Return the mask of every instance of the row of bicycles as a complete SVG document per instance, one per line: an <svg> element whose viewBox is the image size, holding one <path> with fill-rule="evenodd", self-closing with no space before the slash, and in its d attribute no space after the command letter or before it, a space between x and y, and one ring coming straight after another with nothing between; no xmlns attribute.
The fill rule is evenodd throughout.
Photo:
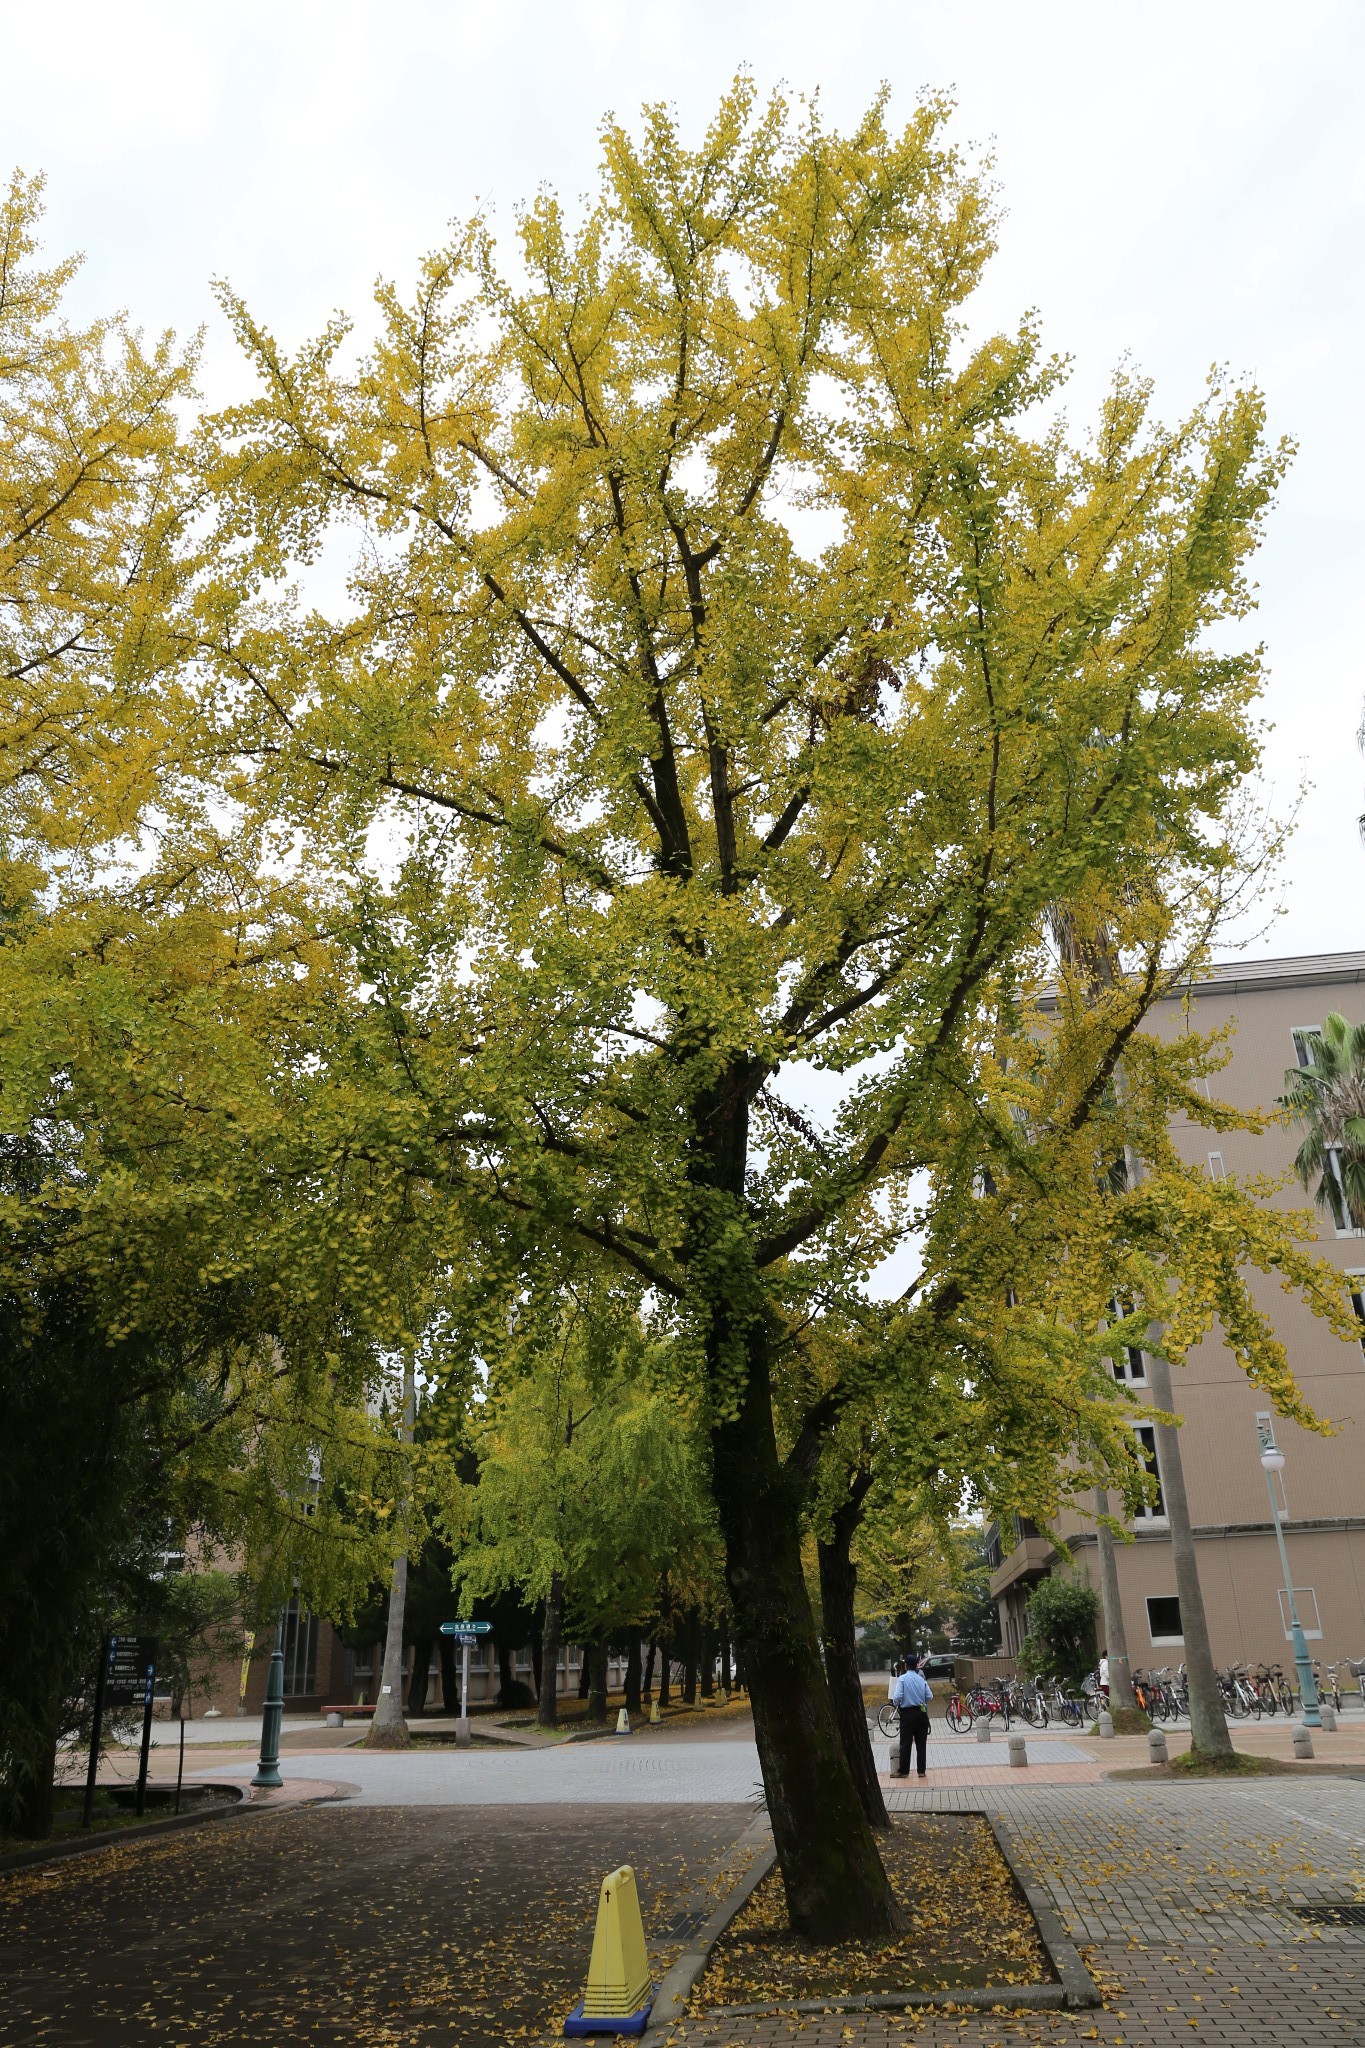
<svg viewBox="0 0 1365 2048"><path fill-rule="evenodd" d="M1053 1723L1075 1728L1096 1721L1107 1700L1096 1669L1088 1675L1079 1691L1055 1677L1029 1681L1013 1678L954 1688L946 1702L945 1717L950 1731L964 1734L982 1719L1008 1729L1015 1721L1037 1729ZM1297 1703L1294 1688L1280 1664L1238 1665L1217 1674L1225 1711L1235 1720L1292 1713ZM1136 1704L1155 1722L1169 1722L1189 1717L1187 1669L1183 1666L1132 1673ZM1347 1659L1326 1666L1325 1674L1315 1661L1313 1668L1320 1698L1342 1712L1348 1676L1356 1681L1355 1697L1365 1703L1365 1659ZM897 1709L888 1701L878 1710L877 1728L884 1737L894 1737L899 1726Z"/></svg>
<svg viewBox="0 0 1365 2048"><path fill-rule="evenodd" d="M1086 1719L1095 1720L1103 1703L1095 1678L1095 1697L1084 1691L1078 1694L1055 1678L1033 1682L1011 1679L981 1683L964 1689L955 1687L946 1701L945 1716L949 1729L956 1733L967 1732L979 1721L999 1722L1005 1730L1017 1721L1038 1729L1053 1721L1079 1728ZM898 1728L897 1709L889 1701L878 1711L878 1731L890 1738Z"/></svg>

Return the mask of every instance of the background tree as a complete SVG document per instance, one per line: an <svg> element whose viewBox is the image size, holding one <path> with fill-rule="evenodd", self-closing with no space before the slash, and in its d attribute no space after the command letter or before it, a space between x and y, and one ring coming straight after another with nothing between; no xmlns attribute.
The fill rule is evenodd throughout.
<svg viewBox="0 0 1365 2048"><path fill-rule="evenodd" d="M1307 1130L1293 1163L1303 1186L1312 1190L1318 1207L1329 1210L1339 1227L1365 1228L1365 1025L1350 1025L1340 1013L1331 1012L1312 1039L1310 1064L1286 1071L1283 1104L1291 1119Z"/></svg>

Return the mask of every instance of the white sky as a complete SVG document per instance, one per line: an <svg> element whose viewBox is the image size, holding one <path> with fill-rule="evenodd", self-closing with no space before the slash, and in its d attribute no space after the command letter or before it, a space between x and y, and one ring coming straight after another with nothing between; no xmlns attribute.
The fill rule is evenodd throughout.
<svg viewBox="0 0 1365 2048"><path fill-rule="evenodd" d="M366 326L370 284L379 270L407 284L422 253L481 198L510 233L512 205L546 182L572 197L593 182L601 113L632 117L643 99L669 98L698 132L739 64L748 63L762 88L819 89L831 121L848 122L886 78L903 113L922 84L954 89L961 140L993 143L1008 213L986 310L1003 324L1036 305L1048 343L1076 358L1071 414L1079 420L1121 353L1154 376L1164 414L1190 405L1215 359L1257 379L1269 394L1272 426L1301 445L1260 563L1260 630L1272 658L1270 779L1286 800L1305 773L1314 785L1285 871L1285 914L1261 952L1365 947L1365 856L1356 833L1365 769L1354 743L1365 687L1355 616L1365 592L1365 386L1359 355L1365 324L1365 10L1348 0L1019 1L883 0L693 0L684 8L637 0L333 0L67 4L5 11L5 135L0 160L48 173L47 248L86 251L81 310L126 305L147 327L209 325L204 394L215 403L231 395L237 372L207 281L225 274L290 344L342 306Z"/></svg>

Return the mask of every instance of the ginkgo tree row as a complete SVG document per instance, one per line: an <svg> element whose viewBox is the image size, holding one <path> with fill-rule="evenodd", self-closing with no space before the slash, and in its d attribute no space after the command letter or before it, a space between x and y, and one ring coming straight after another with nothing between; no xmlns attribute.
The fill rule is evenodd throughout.
<svg viewBox="0 0 1365 2048"><path fill-rule="evenodd" d="M49 1272L79 1289L91 1379L104 1384L120 1344L146 1345L187 1420L168 1436L180 1490L325 1601L460 1500L383 1426L377 1380L441 1330L429 1367L484 1436L488 1521L468 1528L468 1581L510 1570L554 1598L545 1530L572 1515L571 1462L533 1449L579 1272L631 1322L611 1365L636 1390L612 1481L621 1509L583 1571L606 1586L656 1562L629 1473L648 1468L679 1522L718 1543L793 1924L816 1940L876 1934L897 1919L832 1676L846 1629L831 1611L823 1653L801 1548L815 1531L836 1608L863 1517L899 1491L930 1515L972 1502L1044 1516L1095 1479L1137 1497L1131 1405L1104 1365L1115 1298L1161 1324L1175 1364L1214 1321L1277 1408L1304 1416L1284 1355L1244 1286L1246 1265L1275 1270L1345 1328L1334 1284L1253 1190L1197 1180L1168 1142L1171 1114L1225 1129L1237 1118L1204 1092L1221 1048L1144 1030L1151 1007L1197 970L1258 861L1240 794L1258 764L1259 653L1228 651L1285 453L1267 441L1259 395L1218 381L1171 427L1125 371L1081 435L1058 412L1064 370L1031 323L981 337L971 307L997 232L989 186L947 139L948 106L926 97L898 130L882 96L846 135L739 80L693 148L664 108L604 129L600 187L576 214L542 194L502 248L479 217L425 262L409 295L383 281L368 342L340 321L293 349L225 289L256 395L188 426L190 363L118 325L69 334L55 311L63 277L28 270L33 193L9 204L3 513L6 845L13 902L1 1055L11 1122L38 1160L8 1186L11 1299L37 1330ZM878 1300L887 1260L914 1235L921 1272L902 1299ZM344 600L312 572L350 548Z"/></svg>

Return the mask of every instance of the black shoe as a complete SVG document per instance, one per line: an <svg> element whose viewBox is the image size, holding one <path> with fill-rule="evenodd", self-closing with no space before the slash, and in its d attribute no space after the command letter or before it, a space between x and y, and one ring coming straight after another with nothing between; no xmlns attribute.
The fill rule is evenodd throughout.
<svg viewBox="0 0 1365 2048"><path fill-rule="evenodd" d="M916 1772L917 1779L923 1780L927 1778L927 1772Z"/></svg>
<svg viewBox="0 0 1365 2048"><path fill-rule="evenodd" d="M888 1773L889 1777L898 1778L907 1778L910 1773L893 1770Z"/></svg>

